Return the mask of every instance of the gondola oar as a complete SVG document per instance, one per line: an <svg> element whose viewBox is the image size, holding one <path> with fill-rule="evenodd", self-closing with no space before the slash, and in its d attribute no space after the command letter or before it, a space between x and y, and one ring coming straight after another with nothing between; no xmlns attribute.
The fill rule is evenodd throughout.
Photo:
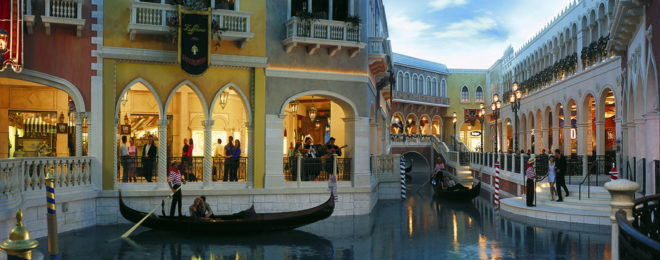
<svg viewBox="0 0 660 260"><path fill-rule="evenodd" d="M127 237L134 231L149 217L162 205L159 204L154 208L144 217L136 224L130 229L121 236L121 238L125 238ZM167 199L171 198L172 196L182 188L182 184L180 187L175 190L175 191L166 198Z"/></svg>

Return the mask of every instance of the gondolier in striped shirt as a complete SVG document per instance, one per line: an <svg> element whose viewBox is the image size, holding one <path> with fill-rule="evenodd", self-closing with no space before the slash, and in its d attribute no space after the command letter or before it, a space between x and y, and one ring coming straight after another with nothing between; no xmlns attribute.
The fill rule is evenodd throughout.
<svg viewBox="0 0 660 260"><path fill-rule="evenodd" d="M170 188L174 194L172 198L171 206L170 211L170 217L173 217L174 215L175 206L178 205L178 214L180 218L183 215L181 210L182 206L182 195L181 190L178 190L179 188L184 182L181 175L180 169L180 162L173 161L170 166L169 172L168 183Z"/></svg>

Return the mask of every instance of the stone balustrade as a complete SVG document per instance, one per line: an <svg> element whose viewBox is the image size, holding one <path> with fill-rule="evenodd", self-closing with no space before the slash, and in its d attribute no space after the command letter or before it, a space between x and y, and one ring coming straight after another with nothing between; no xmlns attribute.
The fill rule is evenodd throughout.
<svg viewBox="0 0 660 260"><path fill-rule="evenodd" d="M45 196L45 180L49 172L52 171L55 182L55 189L59 191L78 191L92 188L91 173L91 157L37 157L33 158L22 158L0 159L0 199L0 208L6 209L15 207L22 204L22 200L29 196L38 194Z"/></svg>

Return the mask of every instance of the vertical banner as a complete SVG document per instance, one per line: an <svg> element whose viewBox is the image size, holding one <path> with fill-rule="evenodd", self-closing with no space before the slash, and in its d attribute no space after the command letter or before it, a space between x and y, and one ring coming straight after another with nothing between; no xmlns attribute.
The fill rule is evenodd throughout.
<svg viewBox="0 0 660 260"><path fill-rule="evenodd" d="M178 47L178 59L182 69L189 74L194 75L201 75L207 70L210 64L211 25L212 19L210 7L207 11L189 10L185 10L179 5L179 20Z"/></svg>
<svg viewBox="0 0 660 260"><path fill-rule="evenodd" d="M23 0L1 0L0 5L0 71L2 71L10 65L14 71L19 72L22 70L23 54Z"/></svg>

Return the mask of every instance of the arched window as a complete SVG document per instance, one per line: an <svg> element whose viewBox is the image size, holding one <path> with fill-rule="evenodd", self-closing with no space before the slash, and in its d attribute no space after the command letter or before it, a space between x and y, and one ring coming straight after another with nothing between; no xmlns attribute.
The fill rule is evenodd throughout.
<svg viewBox="0 0 660 260"><path fill-rule="evenodd" d="M403 73L399 71L397 74L396 85L396 90L398 91L402 91L403 77Z"/></svg>
<svg viewBox="0 0 660 260"><path fill-rule="evenodd" d="M442 95L443 97L447 97L447 84L445 79L443 79L442 82Z"/></svg>
<svg viewBox="0 0 660 260"><path fill-rule="evenodd" d="M418 88L418 78L416 74L413 74L412 79L412 85L411 85L412 87L410 91L412 93L416 93Z"/></svg>
<svg viewBox="0 0 660 260"><path fill-rule="evenodd" d="M475 92L475 102L478 103L483 103L484 101L484 96L483 91L481 86L478 86Z"/></svg>
<svg viewBox="0 0 660 260"><path fill-rule="evenodd" d="M418 79L418 94L422 94L426 95L427 94L424 88L425 88L423 80L424 77L421 74L420 77Z"/></svg>
<svg viewBox="0 0 660 260"><path fill-rule="evenodd" d="M433 87L431 78L427 76L425 80L425 83L427 87L429 90L429 94L432 96L436 96L437 94Z"/></svg>
<svg viewBox="0 0 660 260"><path fill-rule="evenodd" d="M405 73L403 77L403 92L408 92L410 87L410 75L407 73Z"/></svg>
<svg viewBox="0 0 660 260"><path fill-rule="evenodd" d="M461 103L469 103L470 101L470 96L469 91L467 86L463 86L462 90L461 91Z"/></svg>

